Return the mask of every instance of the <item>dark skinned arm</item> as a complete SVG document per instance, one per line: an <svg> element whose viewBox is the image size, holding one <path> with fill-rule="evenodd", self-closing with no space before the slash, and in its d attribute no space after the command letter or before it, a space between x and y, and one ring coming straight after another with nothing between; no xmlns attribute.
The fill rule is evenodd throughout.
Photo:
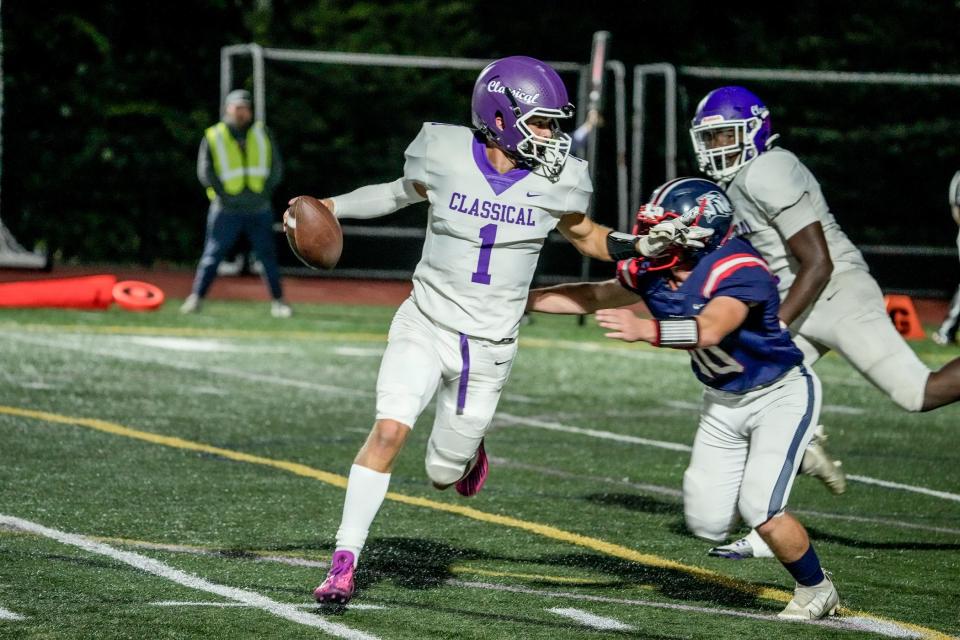
<svg viewBox="0 0 960 640"><path fill-rule="evenodd" d="M814 222L801 229L787 240L787 244L792 254L799 263L799 270L786 296L781 302L779 316L784 323L789 325L806 309L812 304L828 281L833 271L833 265L820 222Z"/></svg>

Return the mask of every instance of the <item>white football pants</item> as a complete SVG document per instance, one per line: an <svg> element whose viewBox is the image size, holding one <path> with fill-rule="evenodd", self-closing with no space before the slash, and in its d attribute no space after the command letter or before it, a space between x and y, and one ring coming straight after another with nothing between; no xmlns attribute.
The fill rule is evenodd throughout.
<svg viewBox="0 0 960 640"><path fill-rule="evenodd" d="M882 292L874 279L865 271L854 269L834 275L809 311L796 320L790 327L795 342L804 354L804 364L809 367L829 350L834 350L845 359L868 380L883 391L899 405L909 411L919 411L922 407L925 389L930 370L917 356L896 329L886 311Z"/></svg>
<svg viewBox="0 0 960 640"><path fill-rule="evenodd" d="M821 401L821 382L809 368L798 366L769 386L741 394L732 394L708 388L704 391L699 428L696 434L690 461L683 480L684 508L688 528L697 536L716 542L724 541L739 517L753 529L784 510L805 449L818 423Z"/></svg>
<svg viewBox="0 0 960 640"><path fill-rule="evenodd" d="M422 313L410 297L399 307L390 328L387 347L382 360L377 383L376 419L393 419L412 428L435 394L437 398L435 420L427 448L425 463L428 475L433 482L444 485L452 484L461 478L490 426L504 384L509 376L517 349L516 341L502 344L469 337L439 326Z"/></svg>

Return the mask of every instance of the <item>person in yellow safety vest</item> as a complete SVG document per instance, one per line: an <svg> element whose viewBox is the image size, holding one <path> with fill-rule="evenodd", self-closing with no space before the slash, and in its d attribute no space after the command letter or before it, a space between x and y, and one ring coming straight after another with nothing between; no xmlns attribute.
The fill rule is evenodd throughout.
<svg viewBox="0 0 960 640"><path fill-rule="evenodd" d="M250 93L245 90L234 90L225 99L223 120L207 129L200 144L196 173L210 200L203 253L198 265L191 293L180 308L182 313L195 313L201 309L202 302L217 274L217 267L240 236L246 235L263 267L263 275L273 300L271 310L273 317L286 318L292 315L291 309L283 300L274 241L271 196L282 177L282 162L278 148L270 133L261 122L254 121Z"/></svg>

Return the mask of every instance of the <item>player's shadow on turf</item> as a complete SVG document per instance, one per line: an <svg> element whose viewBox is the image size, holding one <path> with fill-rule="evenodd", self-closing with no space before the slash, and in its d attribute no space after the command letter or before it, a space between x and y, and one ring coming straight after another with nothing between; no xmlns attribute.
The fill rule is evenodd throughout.
<svg viewBox="0 0 960 640"><path fill-rule="evenodd" d="M639 494L613 493L597 493L585 496L584 499L590 502L606 506L617 506L633 511L654 514L683 514L683 507L679 502L662 500Z"/></svg>
<svg viewBox="0 0 960 640"><path fill-rule="evenodd" d="M940 543L907 541L881 542L862 540L825 532L808 526L807 529L811 539L816 542L827 542L855 548L866 549L891 550L930 550L934 551L945 550L960 550L960 543Z"/></svg>
<svg viewBox="0 0 960 640"><path fill-rule="evenodd" d="M455 576L450 567L457 562L481 559L493 559L493 556L472 549L458 548L438 541L412 538L392 538L377 538L368 542L363 554L363 571L358 571L356 577L358 590L363 588L383 578L388 578L405 588L417 590L436 588Z"/></svg>
<svg viewBox="0 0 960 640"><path fill-rule="evenodd" d="M678 600L704 601L736 608L766 609L770 607L770 603L757 598L755 594L697 577L686 572L642 564L610 557L582 553L538 558L536 563L551 564L567 567L582 567L590 572L616 576L621 580L607 585L592 585L594 589L607 588L622 589L625 584L652 586L664 596ZM744 583L745 590L751 588Z"/></svg>

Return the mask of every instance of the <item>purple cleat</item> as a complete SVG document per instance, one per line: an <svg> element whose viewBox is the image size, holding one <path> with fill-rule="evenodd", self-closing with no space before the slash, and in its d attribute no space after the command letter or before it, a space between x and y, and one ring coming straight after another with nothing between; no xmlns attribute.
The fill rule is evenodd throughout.
<svg viewBox="0 0 960 640"><path fill-rule="evenodd" d="M348 603L354 594L354 555L351 551L339 550L334 553L331 563L331 568L324 582L314 590L314 596L317 602L323 604L337 604L344 605Z"/></svg>
<svg viewBox="0 0 960 640"><path fill-rule="evenodd" d="M486 480L489 470L489 466L484 447L483 440L481 440L474 466L463 478L456 483L455 487L457 492L466 497L474 496L480 491Z"/></svg>

